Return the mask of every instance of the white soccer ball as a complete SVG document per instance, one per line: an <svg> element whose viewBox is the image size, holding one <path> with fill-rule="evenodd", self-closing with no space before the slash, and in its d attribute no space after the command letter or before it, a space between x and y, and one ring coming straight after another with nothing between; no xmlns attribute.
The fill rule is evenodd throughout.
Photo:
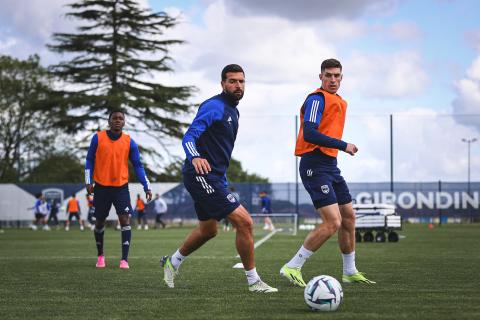
<svg viewBox="0 0 480 320"><path fill-rule="evenodd" d="M321 275L316 277L309 281L304 291L304 295L305 301L310 308L315 311L333 311L337 310L343 299L343 290L341 284L334 278L330 276L326 275Z"/></svg>

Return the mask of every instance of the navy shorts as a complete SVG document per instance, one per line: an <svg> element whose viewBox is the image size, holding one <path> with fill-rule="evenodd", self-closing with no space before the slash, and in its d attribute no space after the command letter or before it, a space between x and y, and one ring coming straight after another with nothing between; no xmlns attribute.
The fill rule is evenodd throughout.
<svg viewBox="0 0 480 320"><path fill-rule="evenodd" d="M78 220L76 221L80 221L80 217L79 212L70 212L68 217L68 221L71 221L73 218L74 217Z"/></svg>
<svg viewBox="0 0 480 320"><path fill-rule="evenodd" d="M137 213L137 217L141 219L145 216L145 211L143 210L137 210L136 213Z"/></svg>
<svg viewBox="0 0 480 320"><path fill-rule="evenodd" d="M95 183L94 190L94 205L95 211L94 215L96 219L104 220L108 217L110 209L112 205L115 207L117 215L127 214L130 215L133 211L130 200L130 195L128 187L128 184L118 187L103 186Z"/></svg>
<svg viewBox="0 0 480 320"><path fill-rule="evenodd" d="M206 221L210 219L215 219L219 221L225 218L237 208L241 205L236 198L227 189L222 180L212 175L197 175L183 174L183 183L193 199L197 216L200 221Z"/></svg>
<svg viewBox="0 0 480 320"><path fill-rule="evenodd" d="M305 188L309 194L316 209L336 203L340 205L350 203L352 200L348 187L337 166L323 165L300 160L300 175Z"/></svg>

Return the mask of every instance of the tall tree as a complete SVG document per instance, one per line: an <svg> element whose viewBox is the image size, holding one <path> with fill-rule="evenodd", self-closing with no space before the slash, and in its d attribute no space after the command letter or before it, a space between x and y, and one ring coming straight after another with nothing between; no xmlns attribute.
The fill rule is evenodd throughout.
<svg viewBox="0 0 480 320"><path fill-rule="evenodd" d="M57 92L62 100L62 119L56 125L71 133L82 132L86 129L92 131L101 129L109 112L115 109L123 109L127 114L127 131L146 132L162 144L166 137L181 137L185 124L179 119L191 109L192 105L186 102L196 88L189 86L165 86L151 78L157 72L173 72L171 65L172 59L169 55L170 46L184 43L180 40L164 39L164 31L177 25L177 20L164 12L153 12L148 9L141 8L137 2L132 0L84 0L68 5L71 10L66 16L78 20L79 26L76 33L53 33L54 43L47 46L52 50L73 58L51 66L52 73L62 81L64 89Z"/></svg>
<svg viewBox="0 0 480 320"><path fill-rule="evenodd" d="M31 166L53 150L57 133L51 126L55 119L55 114L49 111L53 102L50 98L51 82L47 71L40 65L38 56L34 55L25 60L20 60L7 56L0 56L0 182L18 182L29 170Z"/></svg>

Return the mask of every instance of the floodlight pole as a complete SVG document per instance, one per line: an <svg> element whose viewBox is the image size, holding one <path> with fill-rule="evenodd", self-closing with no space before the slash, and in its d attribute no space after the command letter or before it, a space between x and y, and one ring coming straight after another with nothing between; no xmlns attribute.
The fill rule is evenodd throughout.
<svg viewBox="0 0 480 320"><path fill-rule="evenodd" d="M299 212L299 193L298 176L299 172L298 171L298 158L299 157L295 156L295 190L296 194L295 203L295 212L298 216ZM298 131L298 115L295 115L295 143L296 143Z"/></svg>
<svg viewBox="0 0 480 320"><path fill-rule="evenodd" d="M468 139L464 138L461 141L467 143L468 147L468 173L467 188L467 192L470 196L470 189L471 191L470 184L471 181L470 176L471 178L470 171L470 154L471 144L477 141L477 139L475 138Z"/></svg>

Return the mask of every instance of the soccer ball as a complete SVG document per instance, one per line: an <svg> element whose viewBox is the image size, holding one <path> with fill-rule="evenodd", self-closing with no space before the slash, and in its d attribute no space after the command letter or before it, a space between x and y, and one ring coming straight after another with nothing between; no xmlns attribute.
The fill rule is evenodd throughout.
<svg viewBox="0 0 480 320"><path fill-rule="evenodd" d="M337 310L343 299L343 291L340 283L334 278L330 276L326 275L321 275L316 277L309 281L305 289L304 294L305 301L310 308L314 311L333 311Z"/></svg>

